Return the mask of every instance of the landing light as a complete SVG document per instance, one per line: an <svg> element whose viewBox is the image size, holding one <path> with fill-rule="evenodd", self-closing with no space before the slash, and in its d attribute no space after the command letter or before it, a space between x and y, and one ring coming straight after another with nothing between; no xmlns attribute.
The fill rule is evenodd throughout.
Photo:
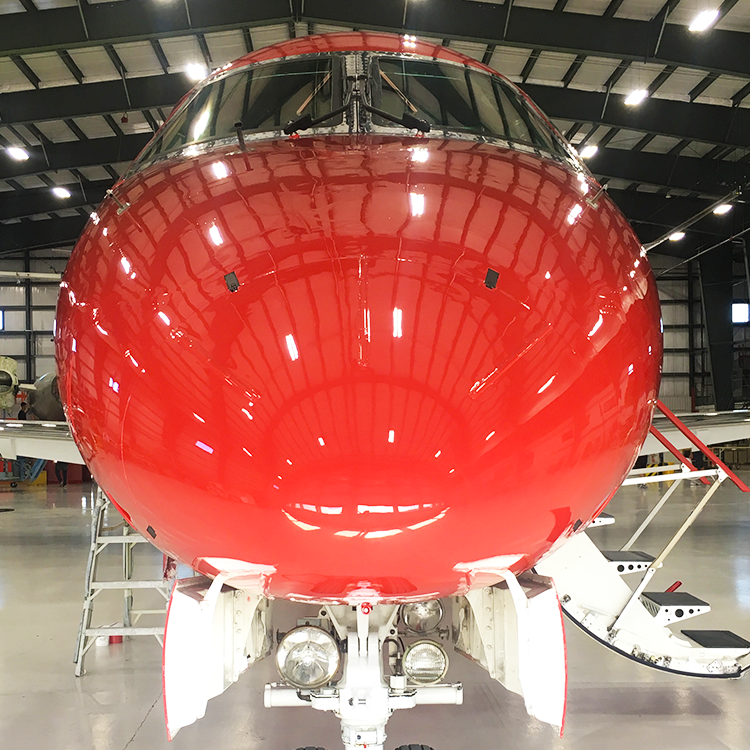
<svg viewBox="0 0 750 750"><path fill-rule="evenodd" d="M284 680L295 687L308 690L320 687L330 681L338 670L340 659L338 647L332 636L321 628L303 625L288 632L277 648L276 657L278 671Z"/></svg>
<svg viewBox="0 0 750 750"><path fill-rule="evenodd" d="M448 657L444 649L436 642L424 640L415 642L406 650L403 660L403 669L409 679L416 684L425 685L437 683L445 676L448 668Z"/></svg>
<svg viewBox="0 0 750 750"><path fill-rule="evenodd" d="M642 89L632 91L625 99L624 104L631 106L637 105L646 99L648 95L648 91Z"/></svg>
<svg viewBox="0 0 750 750"><path fill-rule="evenodd" d="M719 11L715 9L711 10L704 10L694 17L688 28L692 32L698 32L705 31L715 23L719 15Z"/></svg>
<svg viewBox="0 0 750 750"><path fill-rule="evenodd" d="M402 605L400 615L402 621L409 632L418 635L423 635L435 630L439 625L443 618L444 612L443 606L439 599L430 601L410 603Z"/></svg>

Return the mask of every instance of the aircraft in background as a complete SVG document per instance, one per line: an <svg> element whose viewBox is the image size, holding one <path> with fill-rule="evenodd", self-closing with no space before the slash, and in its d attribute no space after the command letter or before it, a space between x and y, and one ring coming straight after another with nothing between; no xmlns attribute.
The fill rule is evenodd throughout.
<svg viewBox="0 0 750 750"><path fill-rule="evenodd" d="M20 383L17 375L18 367L17 362L9 357L0 357L0 408L8 412L14 409L17 405L19 394L25 395L30 411L35 418L46 421L65 421L65 415L60 395L57 375L53 372L45 373L33 383Z"/></svg>
<svg viewBox="0 0 750 750"><path fill-rule="evenodd" d="M170 604L164 650L165 707L169 736L204 715L207 701L235 681L248 665L274 651L282 683L266 686L266 706L305 706L337 714L345 747L382 749L391 712L423 704L462 703L462 686L446 681L449 644L473 659L508 688L523 695L529 713L561 729L564 720L566 668L559 590L567 611L607 645L650 666L682 673L732 677L744 670L750 643L679 638L638 599L584 534L626 478L649 431L659 386L662 346L659 299L645 252L621 213L551 123L515 85L474 59L410 36L349 32L298 39L264 48L214 72L185 97L87 224L61 282L55 338L60 387L70 429L83 459L124 518L166 553L203 575L176 583ZM310 603L312 616L275 643L271 617L277 598ZM591 590L598 596L596 613L584 603ZM701 477L727 478L722 468Z"/></svg>

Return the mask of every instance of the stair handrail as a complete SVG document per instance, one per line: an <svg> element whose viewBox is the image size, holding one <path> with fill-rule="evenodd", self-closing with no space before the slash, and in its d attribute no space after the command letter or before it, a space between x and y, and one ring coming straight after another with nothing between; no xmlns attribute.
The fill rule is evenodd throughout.
<svg viewBox="0 0 750 750"><path fill-rule="evenodd" d="M708 458L724 471L728 478L743 492L750 492L750 488L717 456L701 440L661 401L657 400L656 405L659 410L688 441L697 448ZM673 454L684 463L688 460L678 452ZM664 444L665 438L662 440L655 434L654 436ZM658 430L652 427L653 430L658 433Z"/></svg>

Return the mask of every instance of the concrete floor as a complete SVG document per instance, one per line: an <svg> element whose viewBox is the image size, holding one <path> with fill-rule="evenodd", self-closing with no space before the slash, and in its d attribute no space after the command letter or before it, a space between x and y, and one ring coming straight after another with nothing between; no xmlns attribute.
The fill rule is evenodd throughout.
<svg viewBox="0 0 750 750"><path fill-rule="evenodd" d="M161 651L154 638L135 638L120 645L95 645L87 656L85 677L74 678L72 658L81 609L83 580L89 542L90 488L78 486L0 493L0 516L0 749L5 750L157 750L167 747L161 698ZM569 658L569 696L566 734L561 740L551 728L527 717L521 699L489 680L483 671L458 655L452 656L449 678L465 682L464 707L422 707L396 714L388 724L387 750L406 743L425 743L439 750L496 750L636 750L647 747L688 750L750 750L750 675L741 681L705 680L674 676L648 669L612 654L567 623ZM683 589L709 601L715 610L696 621L695 627L728 629L750 637L750 502L727 482L648 588L662 590L676 579L683 580ZM337 719L306 709L265 709L262 705L262 685L275 674L271 659L251 669L223 695L209 702L206 718L180 732L172 744L173 750L203 750L207 748L289 750L308 745L339 749ZM633 488L621 491L608 508L618 523L590 531L600 548L619 547L656 501L660 491L653 486L646 492ZM682 488L636 547L655 554L698 498L699 488ZM95 612L95 623L106 624L122 619L118 594L104 592ZM143 548L138 565L146 578L158 575L161 555ZM115 551L104 553L102 567L116 572L120 563Z"/></svg>

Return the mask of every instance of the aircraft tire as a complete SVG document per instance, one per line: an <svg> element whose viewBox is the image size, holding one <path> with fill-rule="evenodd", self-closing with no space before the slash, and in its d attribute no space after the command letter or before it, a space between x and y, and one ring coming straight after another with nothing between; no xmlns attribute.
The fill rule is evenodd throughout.
<svg viewBox="0 0 750 750"><path fill-rule="evenodd" d="M408 745L403 745L396 748L396 750L434 750L429 746L421 744L410 744Z"/></svg>

